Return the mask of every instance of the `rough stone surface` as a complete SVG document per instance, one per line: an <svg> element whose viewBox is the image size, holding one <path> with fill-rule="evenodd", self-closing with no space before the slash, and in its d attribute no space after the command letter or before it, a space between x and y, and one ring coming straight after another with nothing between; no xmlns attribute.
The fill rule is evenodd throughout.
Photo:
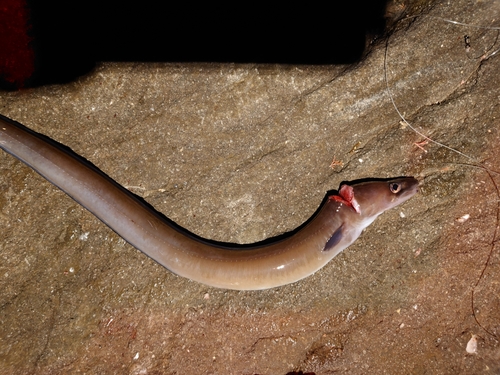
<svg viewBox="0 0 500 375"><path fill-rule="evenodd" d="M204 237L223 241L254 242L295 228L314 212L327 190L336 189L341 181L370 177L413 175L421 180L421 192L410 201L380 217L357 242L314 275L294 284L266 291L242 292L215 289L175 276L127 244L92 215L10 155L0 152L0 369L2 374L108 373L145 374L282 374L295 370L320 374L500 374L500 249L498 245L499 175L470 164L499 170L500 68L498 30L487 30L447 23L442 18L478 25L500 27L500 2L460 0L413 7L414 17L397 22L387 44L387 78L396 105L412 125L431 138L470 156L472 160L426 140L401 122L388 96L384 75L385 40L372 45L366 58L355 66L287 66L105 63L89 75L69 85L0 93L0 112L72 148L179 224ZM466 353L466 345L477 334L477 352ZM406 2L391 4L391 15L405 10ZM464 35L470 36L470 49L466 49ZM343 163L330 169L333 158ZM470 305L473 291L475 318Z"/></svg>

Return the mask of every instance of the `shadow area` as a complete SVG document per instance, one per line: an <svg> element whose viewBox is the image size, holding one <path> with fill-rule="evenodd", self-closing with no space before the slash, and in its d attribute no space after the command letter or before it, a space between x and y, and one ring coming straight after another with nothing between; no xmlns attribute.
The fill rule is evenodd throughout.
<svg viewBox="0 0 500 375"><path fill-rule="evenodd" d="M69 82L92 71L98 62L108 61L125 62L170 62L179 63L194 62L321 65L328 64L349 64L360 60L368 43L384 31L386 0L356 0L348 2L330 2L319 5L295 4L263 4L251 2L238 3L231 6L209 2L199 3L189 2L177 3L144 1L139 3L114 1L100 2L93 0L68 2L59 0L51 2L41 2L33 0L7 0L11 2L23 3L24 18L13 26L20 29L18 34L3 37L13 41L22 34L24 28L30 43L19 43L21 47L31 49L34 69L31 75L12 80L8 74L0 74L0 88L11 89ZM26 58L30 54L21 54L19 59ZM15 17L9 17L8 21L14 23ZM13 69L23 64L14 64Z"/></svg>

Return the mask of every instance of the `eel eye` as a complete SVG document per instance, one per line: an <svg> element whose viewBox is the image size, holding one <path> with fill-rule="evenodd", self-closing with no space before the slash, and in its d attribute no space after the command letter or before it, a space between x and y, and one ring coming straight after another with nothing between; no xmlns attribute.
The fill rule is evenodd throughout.
<svg viewBox="0 0 500 375"><path fill-rule="evenodd" d="M402 186L401 183L390 183L389 187L392 193L396 193L395 194L401 191Z"/></svg>

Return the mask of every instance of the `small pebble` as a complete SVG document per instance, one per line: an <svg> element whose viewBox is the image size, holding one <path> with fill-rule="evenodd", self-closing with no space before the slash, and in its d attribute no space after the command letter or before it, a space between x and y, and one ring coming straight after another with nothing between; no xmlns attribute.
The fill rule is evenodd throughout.
<svg viewBox="0 0 500 375"><path fill-rule="evenodd" d="M473 334L471 338L468 342L466 348L466 352L470 354L474 354L477 353L477 340L478 336L474 334Z"/></svg>

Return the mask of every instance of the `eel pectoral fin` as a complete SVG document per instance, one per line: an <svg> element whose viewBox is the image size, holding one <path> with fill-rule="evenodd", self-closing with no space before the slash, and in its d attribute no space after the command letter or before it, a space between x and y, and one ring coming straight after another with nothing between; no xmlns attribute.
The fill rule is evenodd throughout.
<svg viewBox="0 0 500 375"><path fill-rule="evenodd" d="M332 249L342 240L343 236L343 230L344 224L342 224L332 235L325 245L323 251L329 251Z"/></svg>

